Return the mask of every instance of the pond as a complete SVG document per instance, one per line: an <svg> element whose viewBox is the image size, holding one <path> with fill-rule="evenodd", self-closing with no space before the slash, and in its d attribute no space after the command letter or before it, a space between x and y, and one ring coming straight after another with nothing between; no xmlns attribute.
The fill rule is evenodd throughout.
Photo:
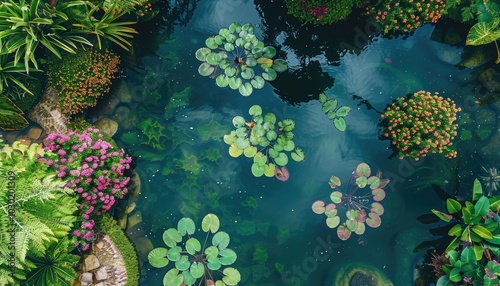
<svg viewBox="0 0 500 286"><path fill-rule="evenodd" d="M499 153L492 148L498 127L498 111L491 106L474 104L476 83L471 79L472 70L457 67L465 47L448 45L431 40L435 26L425 25L410 36L390 39L372 35L375 27L361 19L350 19L335 26L316 28L289 24L284 9L266 1L202 0L187 7L179 23L166 16L147 27L143 27L135 48L137 59L126 71L124 80L134 100L120 109L120 131L115 137L118 144L137 156L137 170L142 180L142 196L137 205L142 217L141 226L128 232L137 245L147 236L155 247L163 246L162 235L164 230L175 226L180 217L190 217L199 225L205 214L214 213L220 218L222 230L231 236L230 246L239 256L233 266L243 275L241 285L333 285L340 269L349 265L366 265L384 274L396 285L413 285L415 265L422 263L423 252L412 252L419 243L434 238L428 230L436 225L421 224L416 217L435 209L444 210L444 204L433 191L432 183L451 193L458 191L459 197L470 198L473 179L484 173L480 166L497 168ZM388 140L380 140L380 112L394 99L420 90L432 91L453 99L462 110L458 120L468 122L454 140L459 155L454 159L446 159L442 156L429 156L419 161L392 156ZM198 74L199 61L194 56L197 49L204 46L205 40L233 22L253 24L257 38L278 49L278 56L288 61L288 70L246 98L235 90L217 87L214 80ZM287 118L295 121L294 143L305 152L305 160L299 163L291 160L287 166L291 177L285 183L275 178L255 177L251 173L252 160L244 157L232 158L222 137L233 129L232 120L237 114L249 119L248 109L257 103L265 113L273 112L280 121ZM367 229L363 235L353 234L347 241L339 240L336 229L327 228L324 217L314 213L310 207L317 200L328 200L332 191L328 184L330 177L336 176L346 183L360 162L366 162L374 173L380 169L383 177L391 180L382 203L385 209L380 227ZM350 108L346 132L340 132L325 114L318 99L321 92ZM157 269L142 263L142 285L161 285L166 269ZM462 134L466 128L472 133L472 140Z"/></svg>

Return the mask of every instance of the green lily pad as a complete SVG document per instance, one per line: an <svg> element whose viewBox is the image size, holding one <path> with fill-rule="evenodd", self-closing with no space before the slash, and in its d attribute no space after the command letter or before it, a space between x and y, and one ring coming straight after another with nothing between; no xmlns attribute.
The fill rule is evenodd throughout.
<svg viewBox="0 0 500 286"><path fill-rule="evenodd" d="M183 284L188 285L192 285L196 282L196 278L194 278L190 271L191 267L191 265L190 264L190 268L186 270L183 271L182 274L184 278Z"/></svg>
<svg viewBox="0 0 500 286"><path fill-rule="evenodd" d="M343 195L342 193L338 191L335 191L331 193L330 198L333 203L337 204L341 203Z"/></svg>
<svg viewBox="0 0 500 286"><path fill-rule="evenodd" d="M229 82L229 76L228 78L225 74L221 74L216 77L216 83L219 87L223 88L227 86L228 86Z"/></svg>
<svg viewBox="0 0 500 286"><path fill-rule="evenodd" d="M255 156L254 157L254 163L258 164L258 165L262 166L267 163L267 157L261 152L257 152Z"/></svg>
<svg viewBox="0 0 500 286"><path fill-rule="evenodd" d="M219 250L221 250L226 249L229 244L230 240L230 236L226 232L220 231L222 232L218 232L213 236L212 240L212 244L213 246L217 246Z"/></svg>
<svg viewBox="0 0 500 286"><path fill-rule="evenodd" d="M247 66L248 67L255 67L257 64L257 60L256 58L252 56L248 56L246 59L245 63Z"/></svg>
<svg viewBox="0 0 500 286"><path fill-rule="evenodd" d="M236 158L243 154L244 150L236 146L236 143L233 143L229 148L229 153L231 157L235 157Z"/></svg>
<svg viewBox="0 0 500 286"><path fill-rule="evenodd" d="M249 114L254 116L258 116L262 114L262 108L258 105L254 105L252 106L251 106L249 110Z"/></svg>
<svg viewBox="0 0 500 286"><path fill-rule="evenodd" d="M266 80L268 81L272 81L276 79L277 75L276 71L270 68L267 68L263 70L266 72L262 73L262 77Z"/></svg>
<svg viewBox="0 0 500 286"><path fill-rule="evenodd" d="M207 259L211 260L217 258L219 254L219 249L215 246L210 246L206 248L204 252L206 255Z"/></svg>
<svg viewBox="0 0 500 286"><path fill-rule="evenodd" d="M209 64L207 63L203 63L199 66L198 70L199 74L203 76L208 76L212 75L215 70L215 68Z"/></svg>
<svg viewBox="0 0 500 286"><path fill-rule="evenodd" d="M287 165L288 161L288 156L284 153L279 153L278 157L276 158L275 159L275 163L280 166L284 166Z"/></svg>
<svg viewBox="0 0 500 286"><path fill-rule="evenodd" d="M188 239L185 244L186 249L189 254L194 255L199 251L201 250L201 245L199 241L195 238L192 237Z"/></svg>
<svg viewBox="0 0 500 286"><path fill-rule="evenodd" d="M218 217L214 214L208 214L203 218L202 223L202 230L205 232L209 232L213 233L217 232L220 226L220 222Z"/></svg>
<svg viewBox="0 0 500 286"><path fill-rule="evenodd" d="M239 33L241 30L241 24L240 24L236 22L235 22L231 24L230 23L229 29L228 27L230 33Z"/></svg>
<svg viewBox="0 0 500 286"><path fill-rule="evenodd" d="M223 269L223 274L225 275L222 279L222 280L226 285L231 286L237 285L240 281L241 280L241 276L238 270L234 268L230 267Z"/></svg>
<svg viewBox="0 0 500 286"><path fill-rule="evenodd" d="M245 138L238 138L236 141L236 146L240 149L244 150L246 148L250 145L249 139Z"/></svg>
<svg viewBox="0 0 500 286"><path fill-rule="evenodd" d="M152 266L156 268L162 268L168 265L169 261L167 257L168 250L167 248L159 247L159 248L152 249L148 255L148 260L151 265Z"/></svg>
<svg viewBox="0 0 500 286"><path fill-rule="evenodd" d="M181 254L182 248L179 246L175 246L171 248L170 248L167 254L167 258L171 261L177 261L181 258Z"/></svg>
<svg viewBox="0 0 500 286"><path fill-rule="evenodd" d="M263 56L267 58L273 58L276 54L276 49L274 47L270 46L267 46L262 49Z"/></svg>
<svg viewBox="0 0 500 286"><path fill-rule="evenodd" d="M347 126L346 123L345 119L341 117L337 118L335 118L333 122L334 126L340 131L345 131Z"/></svg>
<svg viewBox="0 0 500 286"><path fill-rule="evenodd" d="M222 267L222 263L221 265L219 258L215 258L215 259L208 260L207 267L208 269L213 270L218 270Z"/></svg>
<svg viewBox="0 0 500 286"><path fill-rule="evenodd" d="M246 82L241 85L240 85L238 89L241 95L245 96L249 96L253 92L253 88L251 84L247 82Z"/></svg>
<svg viewBox="0 0 500 286"><path fill-rule="evenodd" d="M194 221L190 218L188 218L184 217L186 218L181 218L178 223L177 228L178 232L183 236L187 234L191 235L194 234L196 228L195 225Z"/></svg>
<svg viewBox="0 0 500 286"><path fill-rule="evenodd" d="M230 77L229 80L229 87L234 90L239 89L239 88L242 84L242 79L240 78Z"/></svg>
<svg viewBox="0 0 500 286"><path fill-rule="evenodd" d="M163 285L166 286L179 286L183 283L184 279L183 275L181 274L179 274L179 270L175 268L172 268L166 273L163 279Z"/></svg>
<svg viewBox="0 0 500 286"><path fill-rule="evenodd" d="M326 219L326 223L329 228L333 228L337 227L340 223L340 217L338 216L331 216L333 217L329 217Z"/></svg>
<svg viewBox="0 0 500 286"><path fill-rule="evenodd" d="M329 203L329 204L325 206L325 215L328 217L333 217L337 215L338 213L338 211L335 204L331 203Z"/></svg>
<svg viewBox="0 0 500 286"><path fill-rule="evenodd" d="M371 173L371 171L369 165L365 163L360 163L356 168L356 173L358 176L362 176L369 177Z"/></svg>
<svg viewBox="0 0 500 286"><path fill-rule="evenodd" d="M205 272L204 263L194 262L191 264L190 271L191 275L196 279L201 278Z"/></svg>
<svg viewBox="0 0 500 286"><path fill-rule="evenodd" d="M219 251L219 255L221 256L219 259L222 265L229 265L233 264L236 260L237 259L237 255L232 249L226 248Z"/></svg>
<svg viewBox="0 0 500 286"><path fill-rule="evenodd" d="M317 214L323 214L325 211L325 203L322 201L318 200L313 203L312 208L313 212Z"/></svg>
<svg viewBox="0 0 500 286"><path fill-rule="evenodd" d="M229 52L233 51L235 48L235 47L232 43L228 41L228 42L224 44L224 49ZM233 39L232 37L231 39Z"/></svg>
<svg viewBox="0 0 500 286"><path fill-rule="evenodd" d="M247 158L251 158L254 157L258 150L255 146L249 146L245 148L243 152L244 154Z"/></svg>
<svg viewBox="0 0 500 286"><path fill-rule="evenodd" d="M371 204L371 212L373 212L379 215L380 217L384 212L384 207L379 203L377 202L375 202Z"/></svg>
<svg viewBox="0 0 500 286"><path fill-rule="evenodd" d="M177 229L173 228L170 228L163 232L163 240L166 245L170 247L173 247L177 245L177 243L182 241L182 236Z"/></svg>
<svg viewBox="0 0 500 286"><path fill-rule="evenodd" d="M256 177L260 177L264 174L265 170L264 165L260 165L255 163L253 163L251 167L251 171L254 176Z"/></svg>
<svg viewBox="0 0 500 286"><path fill-rule="evenodd" d="M303 151L299 148L295 148L295 150L291 153L291 157L294 161L299 162L301 162L305 160L305 155Z"/></svg>
<svg viewBox="0 0 500 286"><path fill-rule="evenodd" d="M329 184L331 188L337 188L335 187L341 186L341 182L340 178L339 178L336 176L332 176L329 181Z"/></svg>
<svg viewBox="0 0 500 286"><path fill-rule="evenodd" d="M264 78L258 75L256 77L250 81L251 85L256 89L260 89L264 87L265 83L265 82Z"/></svg>
<svg viewBox="0 0 500 286"><path fill-rule="evenodd" d="M380 226L381 224L381 219L379 215L375 213L372 212L368 214L369 218L366 219L366 224L371 227L374 228L376 228Z"/></svg>
<svg viewBox="0 0 500 286"><path fill-rule="evenodd" d="M336 112L336 116L343 117L347 116L351 110L351 108L347 106L343 106L339 108Z"/></svg>
<svg viewBox="0 0 500 286"><path fill-rule="evenodd" d="M271 177L275 176L275 171L276 167L273 163L269 163L264 165L264 175L267 177Z"/></svg>
<svg viewBox="0 0 500 286"><path fill-rule="evenodd" d="M201 61L205 61L208 54L209 54L213 51L210 49L205 47L201 47L203 48L198 49L195 53L196 58Z"/></svg>
<svg viewBox="0 0 500 286"><path fill-rule="evenodd" d="M233 67L229 67L224 70L225 75L229 78L229 83L232 81L230 80L234 78L235 80L239 79L241 82L241 79L239 78L232 77L236 74L237 70L237 69ZM231 88L235 89L237 88L234 88L230 86Z"/></svg>
<svg viewBox="0 0 500 286"><path fill-rule="evenodd" d="M217 48L219 44L217 44L214 37L210 37L208 38L207 38L205 42L206 46L210 49L212 49L212 50Z"/></svg>
<svg viewBox="0 0 500 286"><path fill-rule="evenodd" d="M276 59L273 64L272 67L276 72L282 72L288 69L288 66L286 62L282 59Z"/></svg>
<svg viewBox="0 0 500 286"><path fill-rule="evenodd" d="M343 225L342 225L337 228L337 233L338 237L342 240L347 240L350 236L352 232L346 227Z"/></svg>
<svg viewBox="0 0 500 286"><path fill-rule="evenodd" d="M241 73L241 77L244 79L249 80L253 78L254 78L255 74L253 69L249 67L247 68L243 71Z"/></svg>
<svg viewBox="0 0 500 286"><path fill-rule="evenodd" d="M213 53L211 53L206 56L206 63L211 64L209 65L214 66L219 65L220 61L221 60L217 60L216 57L217 54Z"/></svg>
<svg viewBox="0 0 500 286"><path fill-rule="evenodd" d="M180 259L175 262L175 266L178 270L183 271L188 270L191 264L191 262L189 261L189 257L186 255L182 255Z"/></svg>
<svg viewBox="0 0 500 286"><path fill-rule="evenodd" d="M385 194L386 195L384 190L380 188L379 188L372 190L373 199L376 201L381 201L385 198Z"/></svg>
<svg viewBox="0 0 500 286"><path fill-rule="evenodd" d="M267 113L264 117L264 122L268 123L272 125L274 128L274 124L276 123L276 116L272 113Z"/></svg>

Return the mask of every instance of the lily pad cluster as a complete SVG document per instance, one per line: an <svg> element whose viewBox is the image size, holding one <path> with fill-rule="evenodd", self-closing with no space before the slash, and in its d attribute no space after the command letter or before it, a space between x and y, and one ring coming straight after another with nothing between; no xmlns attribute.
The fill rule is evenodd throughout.
<svg viewBox="0 0 500 286"><path fill-rule="evenodd" d="M199 240L193 237L196 230L195 224L193 220L185 217L179 220L177 228L169 228L163 234L163 240L168 248L164 247L159 247L152 250L148 255L148 259L151 266L158 268L166 267L171 261L175 266L167 271L163 279L163 285L168 286L191 285L213 285L217 286L236 285L240 282L241 278L239 271L231 267L225 267L234 263L237 259L237 255L232 249L228 248L230 240L229 234L219 230L220 224L218 217L214 214L208 214L203 218L201 226L202 231L206 233L206 237L203 241L203 246ZM210 233L214 234L211 240L209 240ZM211 242L211 245L207 247L207 242ZM215 276L222 276L220 279ZM199 278L201 281L197 282Z"/></svg>
<svg viewBox="0 0 500 286"><path fill-rule="evenodd" d="M295 161L300 162L305 159L304 153L301 149L296 147L293 140L294 136L293 131L295 127L295 121L287 119L277 122L276 116L272 113L262 114L262 108L258 105L254 105L248 110L253 120L247 121L241 116L237 116L232 119L233 124L236 129L224 136L224 142L229 145L229 154L233 157L238 157L243 155L248 158L253 158L253 163L251 168L252 174L256 177L266 176L271 177L275 176L282 181L288 180L288 171L285 167L289 161L289 157L286 152L290 152L290 157Z"/></svg>
<svg viewBox="0 0 500 286"><path fill-rule="evenodd" d="M327 226L331 228L337 228L337 235L342 240L347 240L353 232L361 236L365 232L366 228L365 224L375 229L381 225L381 216L384 212L384 208L380 202L385 198L385 192L383 188L387 186L390 180L381 178L381 174L380 170L376 175L371 175L371 170L368 164L364 163L360 163L356 168L350 180L351 184L351 188L344 192L340 191L341 181L337 176L332 176L328 182L333 191L330 196L332 202L326 205L324 201L319 200L313 203L312 210L317 214L325 214L327 218L326 221ZM345 210L345 218L340 216Z"/></svg>
<svg viewBox="0 0 500 286"><path fill-rule="evenodd" d="M228 86L232 89L239 90L240 94L244 96L248 96L252 93L254 88L259 89L263 88L265 81L271 81L275 80L277 76L277 72L283 72L288 68L287 63L282 59L272 59L276 54L276 49L271 46L265 46L254 34L254 27L250 24L241 25L235 22L231 24L228 28L222 28L217 35L209 37L205 42L206 46L201 48L196 51L195 55L197 59L203 62L198 69L199 74L203 76L209 76L215 79L218 86L223 88Z"/></svg>
<svg viewBox="0 0 500 286"><path fill-rule="evenodd" d="M321 109L325 112L329 119L333 120L333 125L340 131L346 131L346 122L344 118L348 115L351 110L351 108L347 106L342 106L338 108L338 102L335 98L329 99L327 97L323 92L319 96L319 101L323 104Z"/></svg>

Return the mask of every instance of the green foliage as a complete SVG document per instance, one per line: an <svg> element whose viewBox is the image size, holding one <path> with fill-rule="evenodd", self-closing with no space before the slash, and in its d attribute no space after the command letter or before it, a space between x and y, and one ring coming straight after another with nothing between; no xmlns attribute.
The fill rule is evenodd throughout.
<svg viewBox="0 0 500 286"><path fill-rule="evenodd" d="M12 88L17 87L26 92L32 95L32 93L22 82L18 77L26 77L25 70L25 66L20 62L14 62L14 57L9 54L0 54L0 94L6 92L8 87ZM0 43L0 52L6 53L5 43ZM39 70L29 67L29 71L39 71Z"/></svg>
<svg viewBox="0 0 500 286"><path fill-rule="evenodd" d="M347 106L342 106L338 108L338 101L333 98L329 100L323 92L319 96L319 101L323 104L322 109L328 117L329 119L333 120L333 123L339 131L345 131L346 127L346 123L344 118L349 114L351 108Z"/></svg>
<svg viewBox="0 0 500 286"><path fill-rule="evenodd" d="M28 121L21 115L25 113L15 105L10 99L3 95L0 95L0 129L6 131L22 129L29 125Z"/></svg>
<svg viewBox="0 0 500 286"><path fill-rule="evenodd" d="M272 113L262 114L262 108L258 105L254 105L248 110L253 119L247 122L243 117L239 116L234 117L232 122L236 130L231 131L231 133L224 136L224 142L229 145L229 154L233 157L238 157L243 154L248 158L253 158L253 163L251 168L253 176L260 177L264 175L269 178L275 176L284 182L288 177L288 172L285 167L288 162L288 156L285 152L291 152L291 158L299 163L305 159L304 154L301 149L296 147L293 140L294 136L293 131L295 127L295 121L287 119L277 122L276 116Z"/></svg>
<svg viewBox="0 0 500 286"><path fill-rule="evenodd" d="M449 264L443 265L441 270L445 273L438 281L437 285L447 285L446 282L461 282L464 278L469 280L474 285L498 285L500 276L500 266L496 260L500 255L500 218L497 213L500 205L500 196L494 196L490 198L484 196L480 182L475 178L472 193L472 201L460 202L452 198L446 199L446 212L433 209L432 211L439 219L451 224L438 229L448 229L447 234L451 240L445 250L445 254L449 261Z"/></svg>
<svg viewBox="0 0 500 286"><path fill-rule="evenodd" d="M195 55L197 59L203 62L198 69L199 74L203 76L209 76L216 79L216 84L222 88L228 86L232 89L238 89L241 95L248 96L252 93L254 88L259 89L263 88L265 81L273 81L277 76L277 72L284 72L287 68L287 63L281 59L272 60L276 53L276 48L269 46L264 46L264 43L258 40L254 34L254 27L250 24L246 24L242 26L236 22L230 25L229 28L222 28L217 35L210 37L205 41L206 47L201 48L196 51Z"/></svg>
<svg viewBox="0 0 500 286"><path fill-rule="evenodd" d="M202 140L207 141L211 139L215 140L220 141L223 137L228 131L228 130L227 126L223 126L212 118L209 122L204 125L203 125L196 127L196 130L202 139Z"/></svg>
<svg viewBox="0 0 500 286"><path fill-rule="evenodd" d="M163 137L168 137L164 133L165 127L158 121L152 118L148 118L138 124L138 128L141 130L142 136L142 140L140 144L148 145L157 150L164 150L165 148L163 142Z"/></svg>
<svg viewBox="0 0 500 286"><path fill-rule="evenodd" d="M165 105L164 117L166 120L170 119L174 117L174 112L177 108L181 108L187 106L189 103L189 94L190 96L192 90L190 86L186 87L181 91L179 92L176 92L170 97L168 102L166 106Z"/></svg>
<svg viewBox="0 0 500 286"><path fill-rule="evenodd" d="M68 116L81 112L87 108L95 106L98 99L108 92L110 88L111 81L118 70L119 57L110 51L86 50L88 51L79 51L75 54L67 55L61 60L54 59L50 61L46 73L48 78L48 82L57 90L60 98L60 108L62 113Z"/></svg>
<svg viewBox="0 0 500 286"><path fill-rule="evenodd" d="M96 228L104 232L109 236L116 246L119 251L122 255L124 259L125 267L127 274L127 279L126 286L137 286L139 283L139 265L138 261L137 254L134 247L115 220L109 214L105 214L101 216L97 223Z"/></svg>
<svg viewBox="0 0 500 286"><path fill-rule="evenodd" d="M237 285L241 278L239 271L231 267L223 267L231 265L236 261L237 257L236 253L228 247L230 240L229 235L225 232L219 231L220 223L218 217L214 214L208 214L203 218L201 226L202 231L206 233L203 245L200 242L194 235L196 231L196 227L193 220L185 217L179 220L176 228L169 228L163 234L163 240L168 248L162 247L156 248L151 251L148 256L149 263L154 267L159 268L165 267L172 261L175 266L166 272L163 281L163 285L194 285L200 279L200 285L204 280L206 285ZM215 277L216 273L222 274L222 278ZM211 232L213 234L212 239L208 240ZM207 247L209 240L212 244Z"/></svg>
<svg viewBox="0 0 500 286"><path fill-rule="evenodd" d="M361 0L309 0L305 1L289 0L284 0L289 14L299 19L303 23L319 24L323 25L335 23L337 21L346 19L351 13L353 8L363 3Z"/></svg>
<svg viewBox="0 0 500 286"><path fill-rule="evenodd" d="M365 224L373 228L378 228L381 224L381 217L384 212L384 208L380 203L385 197L385 192L383 189L389 183L389 179L382 179L380 170L375 176L372 176L370 167L365 163L360 163L356 168L350 180L350 187L354 187L353 191L349 189L343 192L338 189L341 185L341 181L337 176L332 176L328 183L334 191L329 195L332 202L326 205L324 201L318 200L312 204L312 209L315 214L325 214L327 218L326 223L329 228L337 228L337 235L342 240L347 240L353 232L359 235L364 234L366 228ZM345 214L345 221L341 224L343 217L340 216L340 206L344 206L348 209ZM368 190L361 194L357 192L368 187Z"/></svg>

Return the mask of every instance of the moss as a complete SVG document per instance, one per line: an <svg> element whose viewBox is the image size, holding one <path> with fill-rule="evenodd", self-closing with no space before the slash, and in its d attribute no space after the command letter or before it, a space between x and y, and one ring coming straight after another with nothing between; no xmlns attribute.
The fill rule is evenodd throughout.
<svg viewBox="0 0 500 286"><path fill-rule="evenodd" d="M138 261L137 254L132 244L125 235L121 228L113 218L108 214L104 214L100 220L97 224L97 228L106 233L112 240L122 255L124 259L127 275L127 279L126 286L139 285L139 266Z"/></svg>

